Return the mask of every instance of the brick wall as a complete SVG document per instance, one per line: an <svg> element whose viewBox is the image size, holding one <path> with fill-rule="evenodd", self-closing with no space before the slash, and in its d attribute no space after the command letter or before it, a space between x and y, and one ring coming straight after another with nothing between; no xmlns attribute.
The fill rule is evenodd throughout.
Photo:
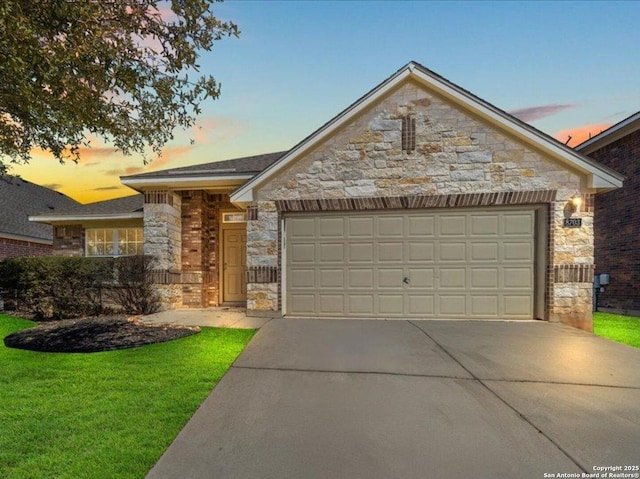
<svg viewBox="0 0 640 479"><path fill-rule="evenodd" d="M607 273L611 275L611 284L605 287L605 291L599 294L598 306L640 310L640 249L637 244L640 233L640 146L640 130L630 134L588 155L603 164L625 175L623 188L597 195L595 201L595 256L596 274Z"/></svg>
<svg viewBox="0 0 640 479"><path fill-rule="evenodd" d="M182 196L182 277L183 307L198 307L217 306L219 302L219 260L218 256L220 236L220 228L219 219L221 209L234 209L229 200L229 196L220 194L216 195L201 191L183 191Z"/></svg>
<svg viewBox="0 0 640 479"><path fill-rule="evenodd" d="M53 254L57 256L84 256L84 239L85 229L80 225L67 225L65 226L55 226L53 233Z"/></svg>
<svg viewBox="0 0 640 479"><path fill-rule="evenodd" d="M42 256L51 255L53 250L51 245L19 240L0 237L0 260L8 258L28 256Z"/></svg>

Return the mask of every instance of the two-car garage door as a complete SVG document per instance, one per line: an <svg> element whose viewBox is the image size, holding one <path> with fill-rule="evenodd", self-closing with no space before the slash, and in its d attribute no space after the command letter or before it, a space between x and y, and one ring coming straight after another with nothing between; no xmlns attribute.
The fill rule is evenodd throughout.
<svg viewBox="0 0 640 479"><path fill-rule="evenodd" d="M534 303L534 236L535 214L533 210L497 210L489 210L351 213L303 215L292 215L285 219L285 311L290 316L398 318L404 317L489 319L493 318L532 319Z"/></svg>

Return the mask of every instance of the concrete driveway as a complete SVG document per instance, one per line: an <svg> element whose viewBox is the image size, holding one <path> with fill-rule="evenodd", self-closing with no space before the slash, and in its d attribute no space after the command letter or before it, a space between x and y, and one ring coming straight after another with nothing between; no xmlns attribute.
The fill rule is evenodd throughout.
<svg viewBox="0 0 640 479"><path fill-rule="evenodd" d="M563 474L601 473L598 467L640 466L640 350L620 345L565 326L540 322L518 322L271 320L270 321L258 333L149 474L148 478L370 478L544 478Z"/></svg>

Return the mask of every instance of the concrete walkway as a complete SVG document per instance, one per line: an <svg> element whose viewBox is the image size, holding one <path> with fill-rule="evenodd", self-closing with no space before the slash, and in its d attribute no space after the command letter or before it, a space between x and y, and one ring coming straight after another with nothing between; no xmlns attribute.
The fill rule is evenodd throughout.
<svg viewBox="0 0 640 479"><path fill-rule="evenodd" d="M214 307L216 308L196 309L181 309L164 311L141 317L140 321L144 323L155 324L168 324L192 326L203 326L227 328L252 329L258 329L268 322L270 318L248 317L246 314L246 309L237 307Z"/></svg>
<svg viewBox="0 0 640 479"><path fill-rule="evenodd" d="M562 325L539 322L375 321L292 320L275 319L261 329L148 475L150 479L168 478L387 478L525 478L560 477L556 474L595 474L599 467L632 466L640 464L640 350L617 344Z"/></svg>

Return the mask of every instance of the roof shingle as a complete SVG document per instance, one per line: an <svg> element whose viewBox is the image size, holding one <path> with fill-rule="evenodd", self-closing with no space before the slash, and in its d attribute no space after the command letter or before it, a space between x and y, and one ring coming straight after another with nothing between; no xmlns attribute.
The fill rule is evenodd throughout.
<svg viewBox="0 0 640 479"><path fill-rule="evenodd" d="M4 234L49 241L52 241L52 228L48 225L30 222L28 217L37 214L55 214L62 210L81 206L78 202L61 193L13 176L0 176L0 235Z"/></svg>

